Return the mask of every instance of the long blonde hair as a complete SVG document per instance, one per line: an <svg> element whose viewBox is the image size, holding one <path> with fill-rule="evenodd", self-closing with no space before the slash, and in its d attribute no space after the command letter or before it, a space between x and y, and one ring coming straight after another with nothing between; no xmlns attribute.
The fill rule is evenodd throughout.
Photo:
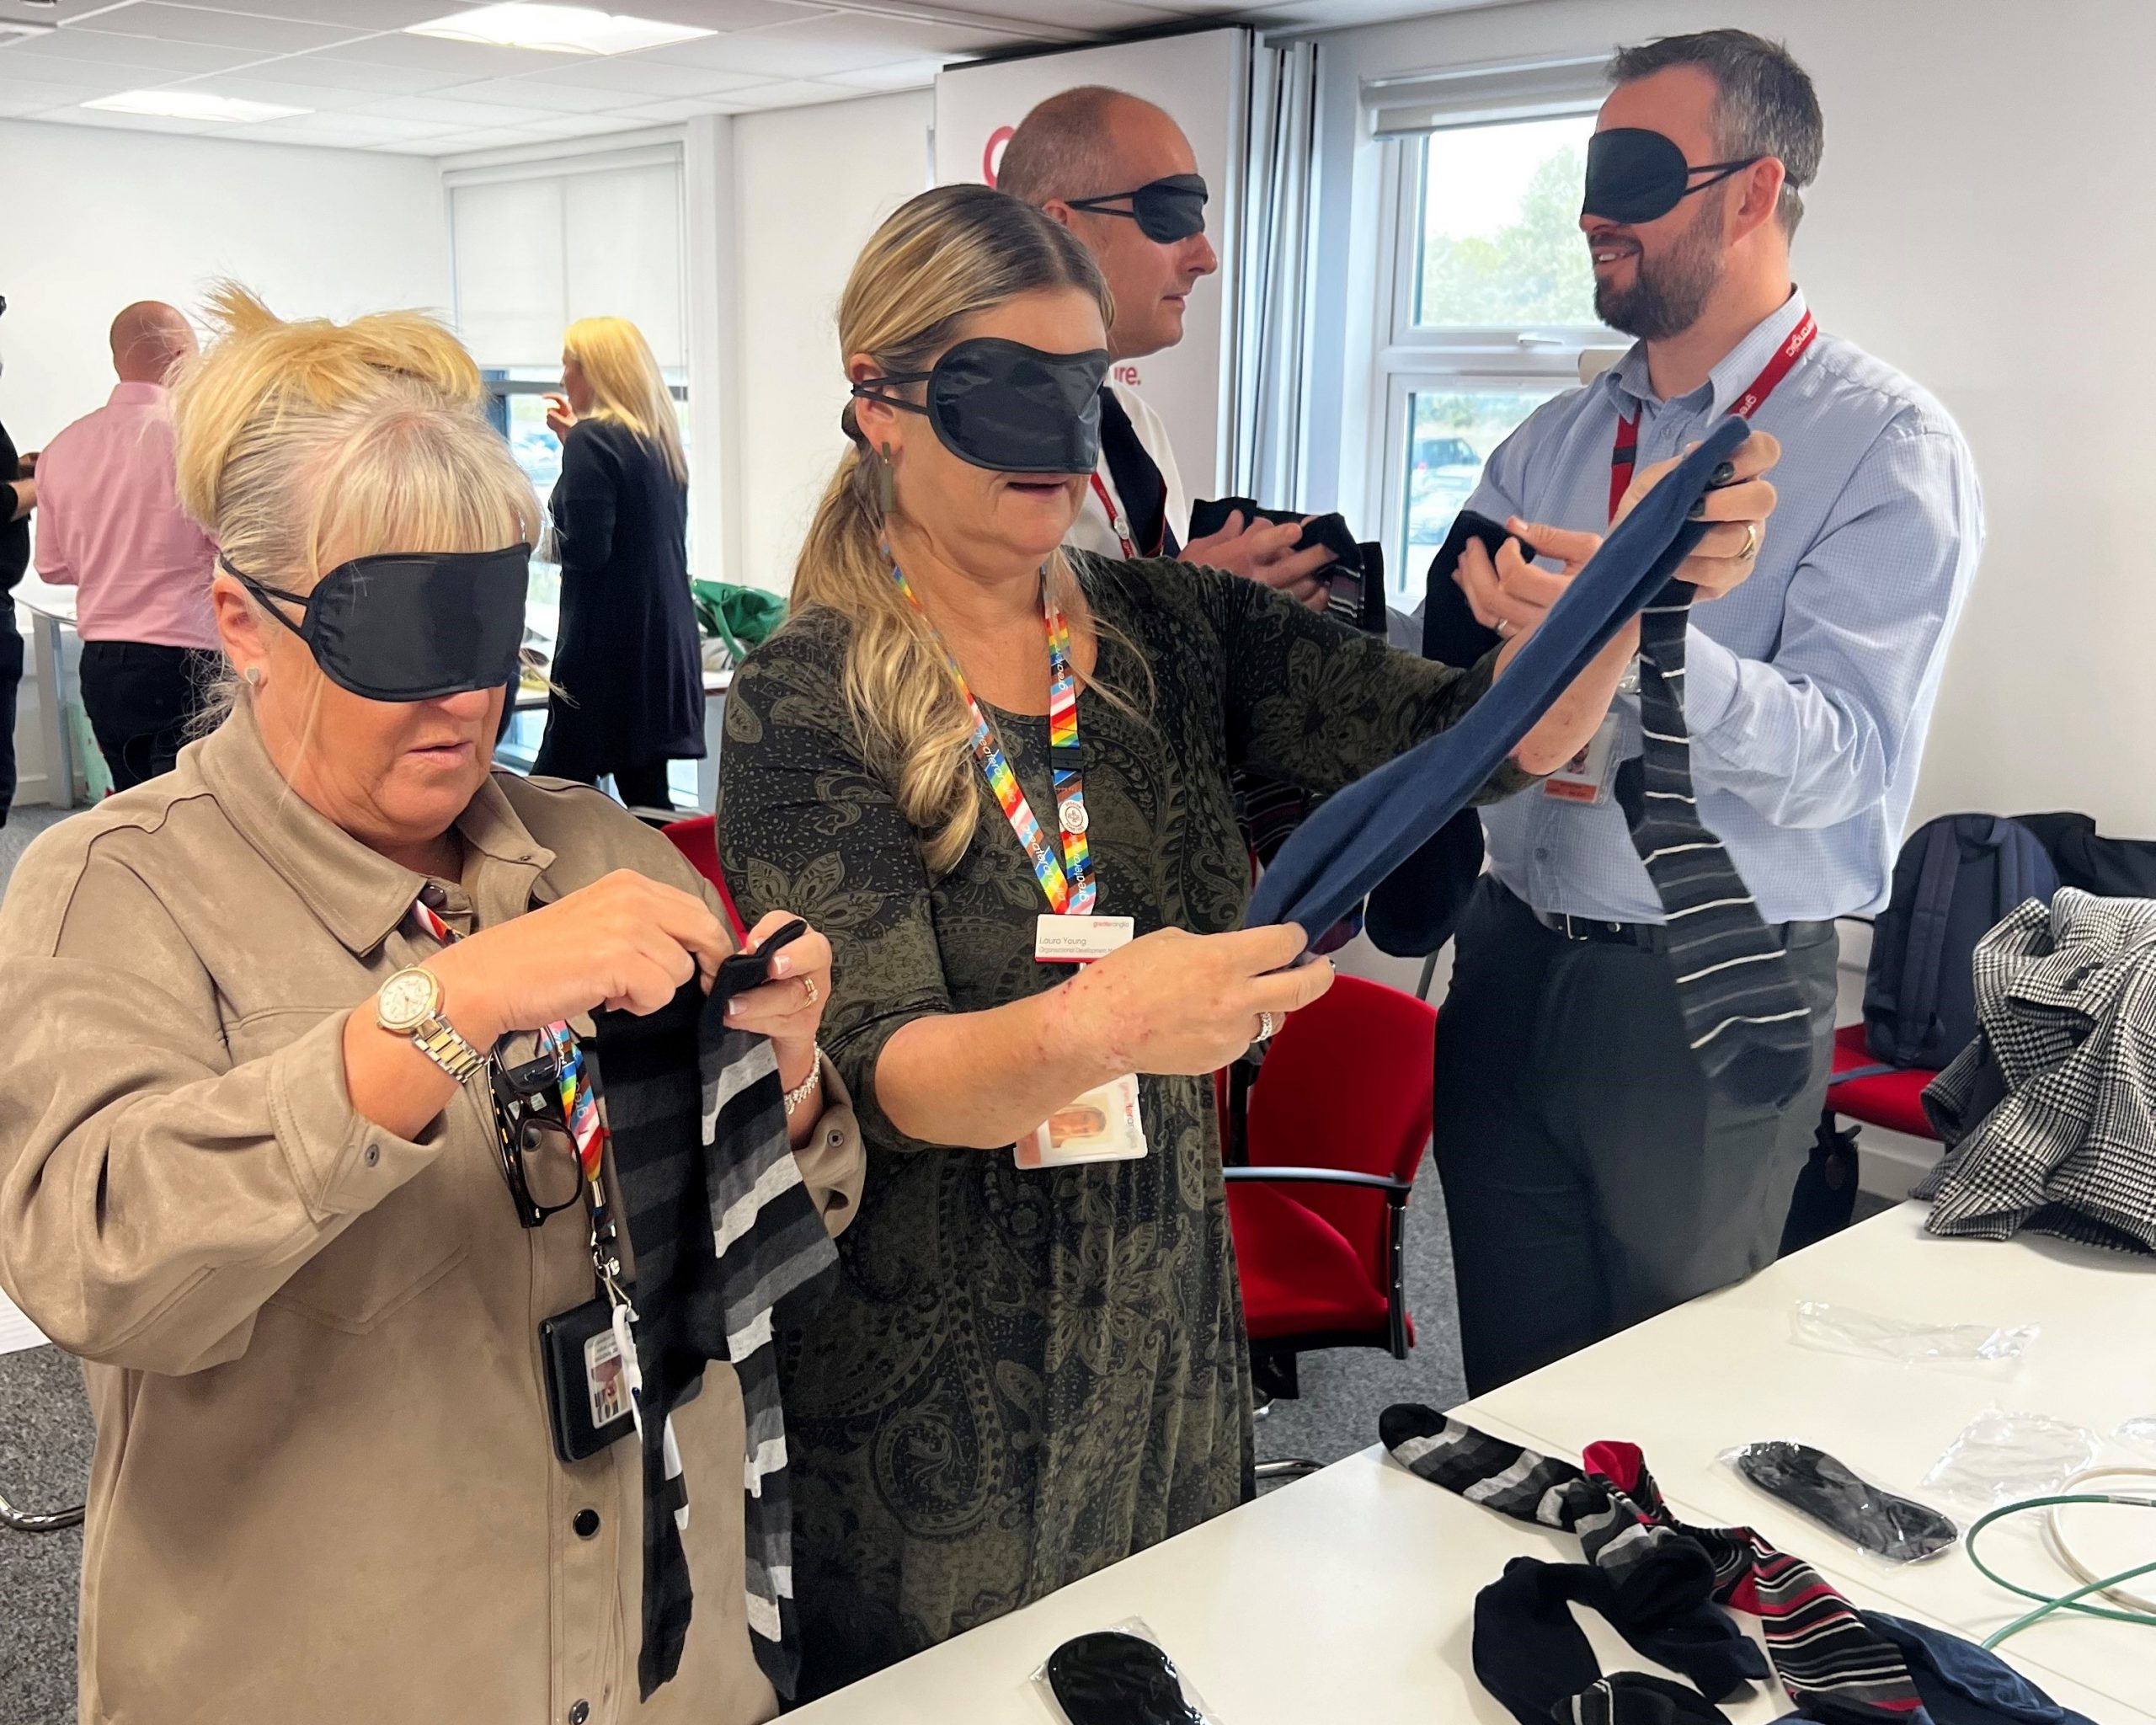
<svg viewBox="0 0 2156 1725"><path fill-rule="evenodd" d="M893 777L899 809L924 838L926 862L938 874L955 866L974 836L979 813L969 751L972 723L922 619L899 590L881 546L885 533L877 467L849 402L841 424L853 446L841 458L814 515L796 568L792 608L829 607L851 625L843 679L851 716L867 751ZM1113 305L1097 265L1082 246L1043 212L981 185L948 185L915 196L894 213L870 239L855 264L838 309L840 356L867 352L887 374L926 371L966 320L1028 291L1072 287L1092 295L1107 321ZM1049 560L1050 587L1074 621L1088 610L1067 562L1059 551Z"/></svg>
<svg viewBox="0 0 2156 1725"><path fill-rule="evenodd" d="M593 417L611 419L660 452L678 483L687 483L688 470L674 403L658 362L641 330L632 322L615 316L579 319L570 325L563 336L564 353L576 362L594 396Z"/></svg>
<svg viewBox="0 0 2156 1725"><path fill-rule="evenodd" d="M178 496L184 510L217 542L227 563L265 584L305 593L327 569L357 556L396 552L488 550L536 540L543 517L533 489L484 414L486 392L476 365L445 325L416 311L371 314L342 325L323 319L284 322L248 291L229 282L213 290L206 309L213 340L182 372L173 393Z"/></svg>

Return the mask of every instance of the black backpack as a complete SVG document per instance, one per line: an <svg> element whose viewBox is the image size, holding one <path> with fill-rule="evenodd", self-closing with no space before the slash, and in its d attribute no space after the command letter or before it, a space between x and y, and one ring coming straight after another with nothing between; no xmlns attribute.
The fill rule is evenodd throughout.
<svg viewBox="0 0 2156 1725"><path fill-rule="evenodd" d="M1903 846L1894 868L1890 903L1876 920L1864 1001L1867 1049L1875 1059L1899 1066L1940 1069L1977 1036L1972 969L1973 948L1986 932L2031 897L2048 903L2060 884L2050 856L2033 833L2010 818L1966 813L1937 818L1918 830Z"/></svg>

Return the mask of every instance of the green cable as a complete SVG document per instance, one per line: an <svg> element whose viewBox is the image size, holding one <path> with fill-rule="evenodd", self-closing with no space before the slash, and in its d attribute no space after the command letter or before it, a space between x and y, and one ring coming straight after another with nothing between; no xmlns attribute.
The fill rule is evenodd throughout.
<svg viewBox="0 0 2156 1725"><path fill-rule="evenodd" d="M2074 1493L2034 1498L2003 1506L1983 1515L1970 1528L1963 1544L1972 1563L1986 1578L2009 1593L2041 1602L2036 1610L2029 1612L1985 1639L1982 1644L1986 1649L1994 1648L2009 1637L2062 1610L2140 1626L2156 1627L2156 1613L2079 1604L2089 1594L2100 1593L2156 1571L2156 1560L2098 1580L2055 1597L2007 1580L1986 1564L1976 1551L1977 1536L1996 1520L2036 1509L2081 1504L2105 1504L2156 1509L2156 1499L2099 1493Z"/></svg>

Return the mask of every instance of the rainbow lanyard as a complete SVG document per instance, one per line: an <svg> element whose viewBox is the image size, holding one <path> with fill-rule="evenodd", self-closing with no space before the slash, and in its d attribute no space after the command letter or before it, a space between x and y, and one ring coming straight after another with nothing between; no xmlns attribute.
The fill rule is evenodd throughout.
<svg viewBox="0 0 2156 1725"><path fill-rule="evenodd" d="M556 1022L538 1032L539 1045L552 1058L565 1120L575 1146L589 1199L595 1204L595 1219L604 1216L605 1197L601 1171L606 1135L579 1042L566 1022ZM413 915L424 931L446 947L461 937L424 902L414 902Z"/></svg>
<svg viewBox="0 0 2156 1725"><path fill-rule="evenodd" d="M930 620L903 572L894 561L891 573L899 590L914 606L945 657L953 680L973 719L972 751L980 771L1028 857L1053 911L1060 915L1090 916L1095 908L1097 888L1088 844L1075 676L1070 663L1070 632L1066 619L1052 595L1043 571L1042 595L1050 668L1049 757L1062 848L1060 862L1049 844L958 662Z"/></svg>

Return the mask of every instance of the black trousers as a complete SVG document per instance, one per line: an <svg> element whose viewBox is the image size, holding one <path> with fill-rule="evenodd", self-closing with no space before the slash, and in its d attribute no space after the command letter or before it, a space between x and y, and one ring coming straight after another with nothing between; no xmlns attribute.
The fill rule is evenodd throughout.
<svg viewBox="0 0 2156 1725"><path fill-rule="evenodd" d="M1636 946L1574 942L1541 926L1522 903L1488 876L1477 887L1460 927L1454 975L1437 1034L1435 1158L1444 1190L1454 1258L1468 1390L1477 1396L1701 1293L1748 1276L1776 1257L1796 1180L1806 1162L1831 1068L1838 943L1832 925L1791 925L1790 964L1812 1015L1813 1068L1805 1091L1785 1108L1740 1107L1710 1094L1684 1031L1666 957Z"/></svg>
<svg viewBox="0 0 2156 1725"><path fill-rule="evenodd" d="M24 668L25 649L12 597L0 593L0 826L4 826L18 787L18 772L15 737L18 694Z"/></svg>
<svg viewBox="0 0 2156 1725"><path fill-rule="evenodd" d="M83 703L99 747L107 763L115 791L125 790L171 770L219 670L221 654L163 644L92 640L83 644L80 672Z"/></svg>

